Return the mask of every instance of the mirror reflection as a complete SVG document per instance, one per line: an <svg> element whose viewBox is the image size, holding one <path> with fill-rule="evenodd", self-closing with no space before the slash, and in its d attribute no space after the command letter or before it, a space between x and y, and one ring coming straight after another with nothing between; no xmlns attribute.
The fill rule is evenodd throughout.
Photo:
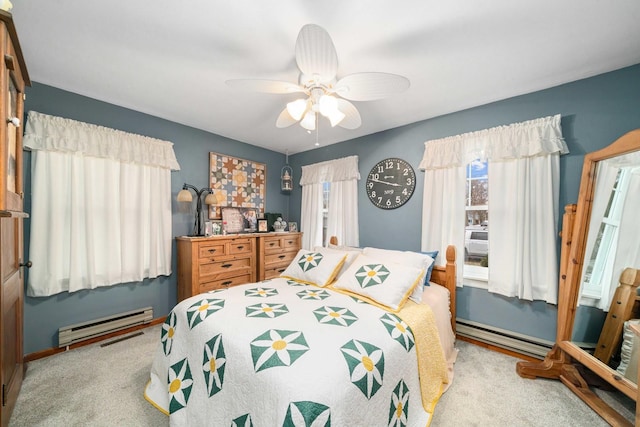
<svg viewBox="0 0 640 427"><path fill-rule="evenodd" d="M640 268L640 152L635 152L598 162L592 206L586 241L583 270L581 274L579 304L572 340L591 352L596 357L635 383L637 379L637 365L628 361L636 360L640 344L629 327L631 323L640 323L640 309L637 302L637 285L634 273L628 272L620 285L621 277L627 267Z"/></svg>

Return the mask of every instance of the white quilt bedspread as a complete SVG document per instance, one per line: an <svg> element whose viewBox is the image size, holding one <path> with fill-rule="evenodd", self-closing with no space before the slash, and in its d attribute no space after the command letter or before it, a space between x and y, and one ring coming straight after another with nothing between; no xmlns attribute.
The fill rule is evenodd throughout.
<svg viewBox="0 0 640 427"><path fill-rule="evenodd" d="M430 358L425 355L442 352L429 307L423 305L425 327L430 330L429 349L423 348L425 339L417 340L411 328L397 315L332 290L281 279L275 279L194 296L178 304L167 317L145 392L146 399L169 416L171 425L234 426L427 426L446 379L446 369L443 356ZM423 382L430 378L428 397L421 392L417 354L421 356Z"/></svg>

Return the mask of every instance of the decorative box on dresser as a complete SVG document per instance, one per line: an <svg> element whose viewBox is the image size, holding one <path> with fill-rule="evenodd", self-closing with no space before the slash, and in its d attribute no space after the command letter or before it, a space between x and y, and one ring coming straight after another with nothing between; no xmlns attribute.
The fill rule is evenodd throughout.
<svg viewBox="0 0 640 427"><path fill-rule="evenodd" d="M254 234L202 237L177 237L178 269L178 302L200 293L256 281L256 238Z"/></svg>
<svg viewBox="0 0 640 427"><path fill-rule="evenodd" d="M285 233L256 233L227 235L204 237L177 237L178 270L178 302L200 293L258 281L279 276L294 258L301 245L301 232Z"/></svg>
<svg viewBox="0 0 640 427"><path fill-rule="evenodd" d="M0 425L7 426L17 399L24 375L23 352L23 267L29 267L32 263L23 261L23 219L29 217L24 211L22 144L24 105L24 94L25 86L31 86L11 13L0 10L0 48L3 64L0 68L0 235L1 246L0 267L0 377L2 384L2 404L0 408Z"/></svg>
<svg viewBox="0 0 640 427"><path fill-rule="evenodd" d="M287 232L285 233L270 233L258 236L258 271L257 276L258 280L263 280L278 277L286 268L291 262L301 247L301 232Z"/></svg>

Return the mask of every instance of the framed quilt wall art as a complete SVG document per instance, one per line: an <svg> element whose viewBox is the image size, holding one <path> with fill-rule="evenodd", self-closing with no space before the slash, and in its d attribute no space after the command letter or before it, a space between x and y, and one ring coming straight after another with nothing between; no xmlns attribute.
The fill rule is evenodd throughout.
<svg viewBox="0 0 640 427"><path fill-rule="evenodd" d="M213 205L209 205L209 219L221 219L221 207L256 208L259 216L262 217L264 213L266 196L266 164L212 152L210 152L210 186L217 202Z"/></svg>

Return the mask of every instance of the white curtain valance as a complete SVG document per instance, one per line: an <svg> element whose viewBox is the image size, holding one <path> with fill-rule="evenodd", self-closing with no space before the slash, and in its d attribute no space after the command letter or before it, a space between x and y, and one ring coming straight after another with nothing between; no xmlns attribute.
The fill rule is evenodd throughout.
<svg viewBox="0 0 640 427"><path fill-rule="evenodd" d="M302 166L302 172L300 181L300 185L318 184L324 182L336 182L350 180L360 180L360 175L358 169L358 156L350 156L348 157Z"/></svg>
<svg viewBox="0 0 640 427"><path fill-rule="evenodd" d="M554 153L566 154L569 150L563 138L560 123L560 115L547 117L463 134L425 142L425 152L419 168L425 170L462 166L476 159L488 159L495 161L532 157Z"/></svg>
<svg viewBox="0 0 640 427"><path fill-rule="evenodd" d="M159 167L174 170L180 170L171 142L77 121L70 119L29 111L25 128L24 141L24 146L29 149L56 152L81 153L86 156L116 160L120 162Z"/></svg>

